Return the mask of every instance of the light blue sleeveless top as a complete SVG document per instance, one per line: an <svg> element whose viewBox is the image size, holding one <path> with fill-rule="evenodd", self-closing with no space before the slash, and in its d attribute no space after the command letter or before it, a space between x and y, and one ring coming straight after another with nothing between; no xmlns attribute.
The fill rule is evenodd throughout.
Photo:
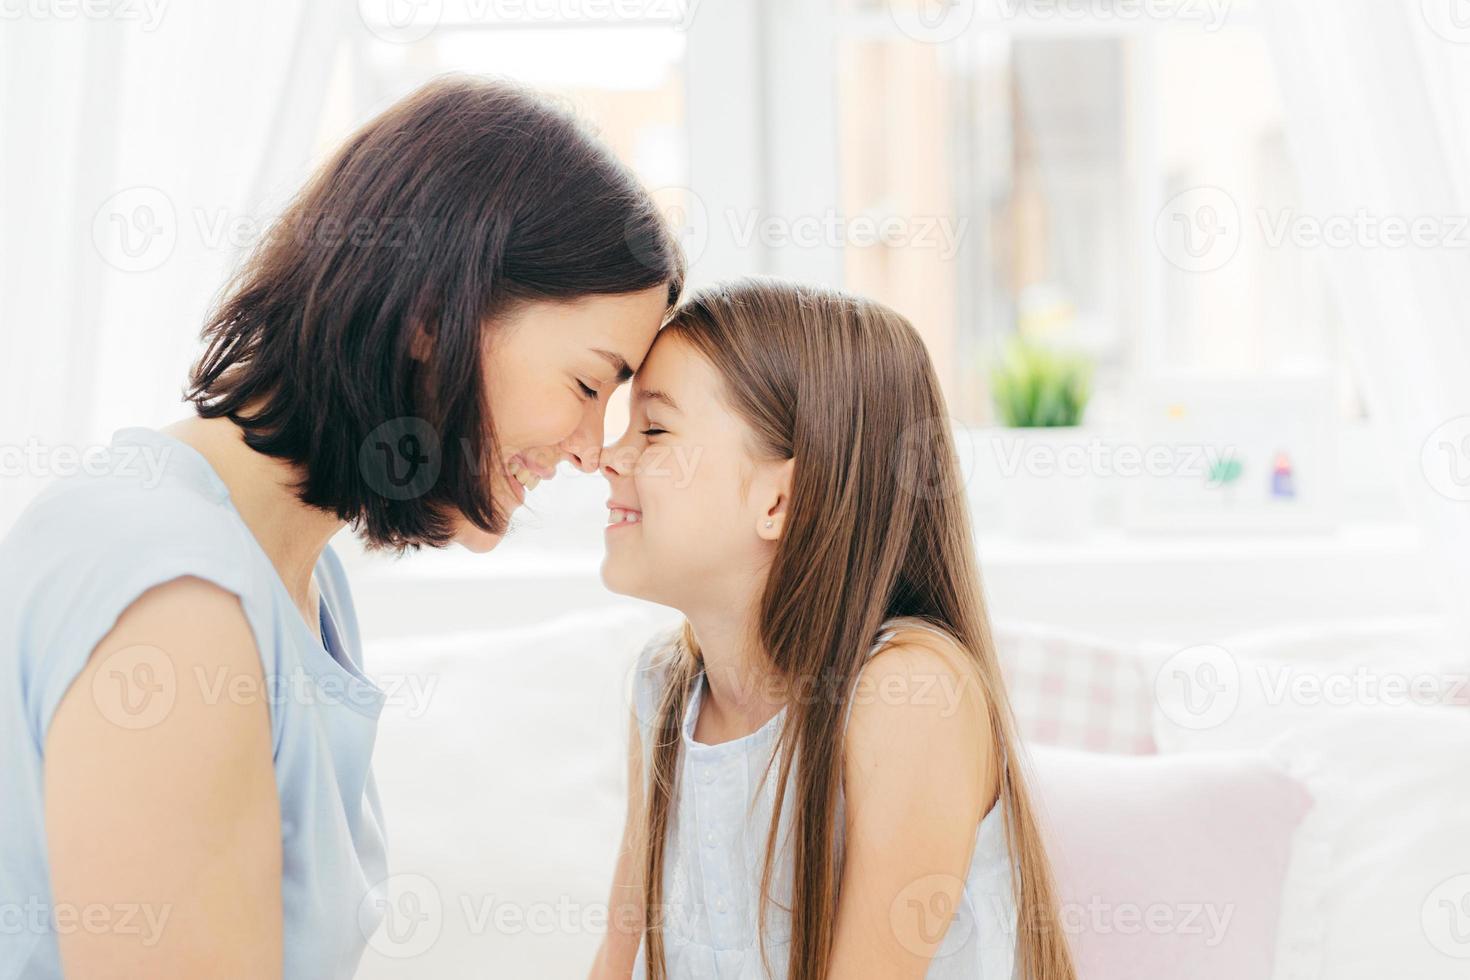
<svg viewBox="0 0 1470 980"><path fill-rule="evenodd" d="M47 727L63 695L122 612L149 588L182 576L198 576L238 596L262 658L283 839L284 976L289 980L350 978L381 917L386 869L382 817L369 763L384 695L362 672L357 621L341 565L329 547L315 568L325 649L304 621L269 560L247 528L214 470L193 448L158 431L134 428L117 432L104 459L92 458L88 473L60 480L31 504L0 543L0 911L0 980L60 980L57 933L85 920L52 902L44 825L43 773ZM150 692L167 691L167 664L130 664L139 683L137 698L119 698L118 712L158 710ZM166 910L117 911L116 929L134 928L142 941L167 929Z"/></svg>
<svg viewBox="0 0 1470 980"><path fill-rule="evenodd" d="M792 869L789 849L795 782L794 768L789 777L779 834L782 845L773 866L772 903L766 910L764 929L770 971L763 965L759 941L760 887L779 764L769 766L785 715L784 709L753 734L712 746L693 739L704 690L703 674L697 676L681 728L680 770L666 845L663 888L665 956L669 980L785 980L792 931L790 917ZM895 902L894 916L910 916L910 921L893 923L904 935L942 937L925 977L932 980L1012 980L1016 966L1015 949L1017 913L1011 876L1013 865L1005 838L1003 810L996 804L979 822L959 904L942 917L914 903ZM658 727L656 714L665 679L673 634L655 638L644 650L635 672L634 702L640 732L650 733ZM896 619L886 622L867 656L875 654L902 626L932 628L916 620ZM633 972L634 980L646 979L645 949L640 944ZM645 779L649 771L649 737L643 745ZM837 824L840 859L842 816L840 794Z"/></svg>

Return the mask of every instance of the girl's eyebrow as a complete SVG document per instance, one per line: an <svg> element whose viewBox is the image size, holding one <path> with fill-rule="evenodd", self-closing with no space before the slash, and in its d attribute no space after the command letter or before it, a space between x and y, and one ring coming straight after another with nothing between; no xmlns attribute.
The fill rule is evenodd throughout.
<svg viewBox="0 0 1470 980"><path fill-rule="evenodd" d="M670 409L677 412L681 410L673 398L662 390L640 388L635 390L635 400L647 400L658 401Z"/></svg>
<svg viewBox="0 0 1470 980"><path fill-rule="evenodd" d="M633 377L634 371L623 356L614 352L594 347L591 351L606 360L616 371L617 384L623 384Z"/></svg>

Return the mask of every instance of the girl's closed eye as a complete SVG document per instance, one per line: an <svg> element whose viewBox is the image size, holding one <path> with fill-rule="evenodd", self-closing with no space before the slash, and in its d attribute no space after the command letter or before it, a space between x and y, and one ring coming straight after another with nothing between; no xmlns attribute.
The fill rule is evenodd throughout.
<svg viewBox="0 0 1470 980"><path fill-rule="evenodd" d="M649 437L666 433L666 430L650 424L650 427L645 429L640 430L641 434Z"/></svg>

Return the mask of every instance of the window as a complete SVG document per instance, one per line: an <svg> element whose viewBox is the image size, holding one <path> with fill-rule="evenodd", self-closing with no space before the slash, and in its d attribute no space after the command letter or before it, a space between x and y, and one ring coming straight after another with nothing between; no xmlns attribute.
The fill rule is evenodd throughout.
<svg viewBox="0 0 1470 980"><path fill-rule="evenodd" d="M845 285L884 299L916 320L943 370L953 412L968 423L990 422L988 372L997 348L1013 334L1083 351L1095 361L1097 395L1091 415L1106 422L1133 381L1163 374L1194 372L1252 377L1288 372L1332 375L1344 415L1360 414L1323 279L1312 255L1279 234L1301 209L1269 52L1246 3L997 0L994 4L935 4L848 0L838 5L841 194L846 213L904 214L912 221L910 240L845 251ZM916 249L922 225L947 217L953 236ZM943 16L971 16L963 31L942 30Z"/></svg>

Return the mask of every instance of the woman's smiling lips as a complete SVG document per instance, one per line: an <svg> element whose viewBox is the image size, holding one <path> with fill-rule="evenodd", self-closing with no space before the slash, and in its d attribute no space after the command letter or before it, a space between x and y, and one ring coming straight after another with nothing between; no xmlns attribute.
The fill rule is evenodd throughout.
<svg viewBox="0 0 1470 980"><path fill-rule="evenodd" d="M608 500L607 505L609 512L607 530L630 525L636 525L641 522L641 511L613 500Z"/></svg>
<svg viewBox="0 0 1470 980"><path fill-rule="evenodd" d="M534 462L518 453L507 462L506 469L511 478L510 483L517 500L518 506L524 504L527 491L534 489L542 480L554 477L555 470Z"/></svg>

